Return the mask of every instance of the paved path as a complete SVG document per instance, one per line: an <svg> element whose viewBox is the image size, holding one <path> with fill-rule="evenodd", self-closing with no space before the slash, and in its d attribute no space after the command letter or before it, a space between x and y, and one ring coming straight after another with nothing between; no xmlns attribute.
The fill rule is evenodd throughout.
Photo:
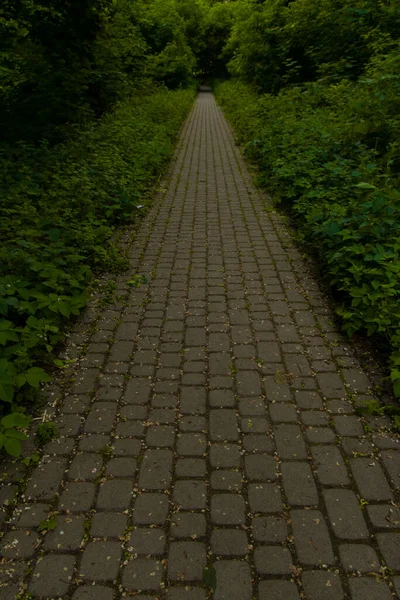
<svg viewBox="0 0 400 600"><path fill-rule="evenodd" d="M71 389L55 419L62 437L46 446L44 458L21 492L3 542L0 599L14 599L24 576L29 597L83 600L115 600L119 598L182 600L342 600L390 600L400 592L400 561L399 510L392 504L399 492L400 448L397 437L377 430L388 422L374 418L367 427L354 413L353 404L366 397L369 383L352 352L340 338L330 321L325 302L279 218L266 210L212 95L202 92L184 128L165 192L146 220L131 252L132 272L117 281L121 300L99 314ZM71 337L71 347L86 340L89 313ZM125 285L135 272L147 275L150 283L137 289ZM4 487L3 497L15 488Z"/></svg>

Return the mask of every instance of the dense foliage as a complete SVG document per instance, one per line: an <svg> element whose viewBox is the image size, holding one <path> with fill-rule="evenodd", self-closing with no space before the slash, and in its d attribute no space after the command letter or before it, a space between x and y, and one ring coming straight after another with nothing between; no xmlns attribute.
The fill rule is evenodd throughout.
<svg viewBox="0 0 400 600"><path fill-rule="evenodd" d="M85 0L79 3L56 0L18 0L5 0L0 10L0 128L3 135L0 143L1 235L0 269L0 448L17 455L23 435L19 429L29 423L20 411L32 405L41 382L49 380L51 371L63 365L53 353L63 338L64 325L81 311L86 302L93 273L124 268L124 260L110 240L117 224L139 220L145 209L144 193L171 156L176 136L194 98L195 55L189 45L184 18L180 15L184 2L153 0Z"/></svg>
<svg viewBox="0 0 400 600"><path fill-rule="evenodd" d="M360 332L379 336L386 346L395 393L400 397L400 194L399 185L400 163L400 4L398 0L377 2L373 0L304 0L259 2L244 0L236 4L237 18L228 45L231 53L230 70L238 79L218 86L217 96L236 128L249 156L259 164L261 182L298 222L300 235L318 254L323 274L333 291L345 331L350 335Z"/></svg>

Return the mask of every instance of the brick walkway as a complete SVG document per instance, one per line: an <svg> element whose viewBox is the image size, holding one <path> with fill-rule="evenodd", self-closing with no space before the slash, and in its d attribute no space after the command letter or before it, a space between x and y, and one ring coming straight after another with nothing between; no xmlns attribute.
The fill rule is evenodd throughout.
<svg viewBox="0 0 400 600"><path fill-rule="evenodd" d="M54 420L63 436L47 445L41 464L32 474L25 489L5 485L2 499L20 493L3 539L0 599L15 599L20 581L25 580L26 598L58 598L78 600L115 600L127 596L140 600L300 600L388 600L400 593L400 511L394 504L400 485L400 445L397 437L379 429L388 425L384 419L370 419L368 426L354 414L353 404L367 397L369 382L354 356L329 321L330 312L281 221L272 211L266 212L225 121L211 94L201 93L183 131L165 191L146 220L131 250L131 275L119 278L118 292L123 299L100 313L71 388ZM71 343L84 343L90 312L71 337ZM134 289L125 284L136 272L147 276L150 284ZM9 480L18 480L20 471L9 469ZM46 523L51 530L39 532L38 525ZM216 592L210 591L216 576Z"/></svg>

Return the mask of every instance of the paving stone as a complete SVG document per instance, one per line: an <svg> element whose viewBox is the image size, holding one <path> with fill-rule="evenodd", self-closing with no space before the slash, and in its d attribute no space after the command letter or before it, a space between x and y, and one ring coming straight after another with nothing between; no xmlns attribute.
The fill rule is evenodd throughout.
<svg viewBox="0 0 400 600"><path fill-rule="evenodd" d="M330 565L334 564L335 560L329 533L325 519L321 512L314 510L292 510L291 516L295 546L298 557L301 564L315 566L323 564Z"/></svg>
<svg viewBox="0 0 400 600"><path fill-rule="evenodd" d="M241 398L239 402L239 411L242 416L265 416L265 404L263 398L252 397L254 398Z"/></svg>
<svg viewBox="0 0 400 600"><path fill-rule="evenodd" d="M86 433L108 433L112 431L117 410L117 406L115 402L95 402L85 420L84 429Z"/></svg>
<svg viewBox="0 0 400 600"><path fill-rule="evenodd" d="M207 426L205 418L200 416L188 416L182 417L179 421L179 427L181 431L186 432L200 432L205 430Z"/></svg>
<svg viewBox="0 0 400 600"><path fill-rule="evenodd" d="M44 548L48 550L65 551L65 552L78 550L82 541L84 532L84 517L79 515L70 515L66 516L58 516L55 518L57 524L55 529L47 532L44 541Z"/></svg>
<svg viewBox="0 0 400 600"><path fill-rule="evenodd" d="M249 552L247 535L243 530L227 529L214 529L211 535L211 539L210 543L212 552L217 555L222 556L244 556Z"/></svg>
<svg viewBox="0 0 400 600"><path fill-rule="evenodd" d="M174 445L175 437L175 431L174 427L170 426L161 426L153 425L148 428L146 436L146 444L151 447L171 447Z"/></svg>
<svg viewBox="0 0 400 600"><path fill-rule="evenodd" d="M84 550L79 571L79 576L85 580L105 582L106 581L112 581L116 579L119 569L119 565L122 552L121 546L119 542L111 542L95 541L89 542Z"/></svg>
<svg viewBox="0 0 400 600"><path fill-rule="evenodd" d="M257 454L255 455L247 455L245 458L245 473L250 481L261 481L274 480L276 477L276 463L272 456L265 454Z"/></svg>
<svg viewBox="0 0 400 600"><path fill-rule="evenodd" d="M214 524L221 525L240 525L245 523L245 509L243 497L237 494L214 494L211 499L211 519Z"/></svg>
<svg viewBox="0 0 400 600"><path fill-rule="evenodd" d="M303 572L302 577L303 587L307 600L321 600L322 597L325 600L344 600L345 597L339 576L335 573L331 572L315 571L310 571L306 572Z"/></svg>
<svg viewBox="0 0 400 600"><path fill-rule="evenodd" d="M304 424L312 427L321 426L321 427L329 425L329 415L325 413L327 412L316 410L302 411L301 415L301 419Z"/></svg>
<svg viewBox="0 0 400 600"><path fill-rule="evenodd" d="M227 389L216 389L214 390L210 390L209 397L209 402L211 407L235 407L235 399L234 395L232 391Z"/></svg>
<svg viewBox="0 0 400 600"><path fill-rule="evenodd" d="M62 414L54 420L57 431L60 436L74 436L78 435L81 425L81 419L79 415L67 414Z"/></svg>
<svg viewBox="0 0 400 600"><path fill-rule="evenodd" d="M175 484L173 494L173 500L181 509L186 510L198 509L200 510L206 508L207 492L206 484L201 481L191 481L186 480L182 481L177 481Z"/></svg>
<svg viewBox="0 0 400 600"><path fill-rule="evenodd" d="M184 456L203 456L207 450L206 439L204 435L199 433L183 433L179 435L177 441L177 454Z"/></svg>
<svg viewBox="0 0 400 600"><path fill-rule="evenodd" d="M172 474L172 451L165 449L160 450L152 449L146 451L141 464L139 475L139 486L144 489L152 490L167 489L170 485Z"/></svg>
<svg viewBox="0 0 400 600"><path fill-rule="evenodd" d="M364 431L360 421L359 421L358 417L351 415L342 415L338 416L334 416L333 419L334 425L339 435L346 436L353 436L358 437L363 435Z"/></svg>
<svg viewBox="0 0 400 600"><path fill-rule="evenodd" d="M295 405L290 404L286 403L277 403L269 405L269 410L272 421L280 423L287 422L295 422L298 420L298 416Z"/></svg>
<svg viewBox="0 0 400 600"><path fill-rule="evenodd" d="M295 399L298 406L303 409L323 409L323 404L321 396L318 392L302 390L295 390Z"/></svg>
<svg viewBox="0 0 400 600"><path fill-rule="evenodd" d="M359 490L362 497L369 501L376 501L391 500L394 498L386 478L380 465L377 460L373 460L368 458L357 458L350 460L351 469Z"/></svg>
<svg viewBox="0 0 400 600"><path fill-rule="evenodd" d="M281 494L279 487L274 484L265 483L248 484L248 498L250 510L255 513L270 513L281 512L283 509L283 504Z"/></svg>
<svg viewBox="0 0 400 600"><path fill-rule="evenodd" d="M39 544L40 539L36 532L17 530L8 532L1 540L0 547L0 555L6 558L15 559L29 558L33 556L36 548Z"/></svg>
<svg viewBox="0 0 400 600"><path fill-rule="evenodd" d="M172 542L169 547L168 560L168 578L172 581L186 581L190 582L203 580L203 570L206 565L206 548L204 544L200 542Z"/></svg>
<svg viewBox="0 0 400 600"><path fill-rule="evenodd" d="M204 478L206 471L207 467L205 459L195 458L178 458L175 464L175 472L177 477L199 477Z"/></svg>
<svg viewBox="0 0 400 600"><path fill-rule="evenodd" d="M305 462L289 462L281 464L282 479L284 487L289 503L293 506L312 506L318 504L318 494L313 475L310 465Z"/></svg>
<svg viewBox="0 0 400 600"><path fill-rule="evenodd" d="M400 453L392 450L387 450L381 453L381 455L383 464L389 475L391 482L396 490L400 490Z"/></svg>
<svg viewBox="0 0 400 600"><path fill-rule="evenodd" d="M380 562L375 550L370 546L363 544L341 544L339 548L340 559L344 569L348 572L358 572L363 573L378 572L380 568Z"/></svg>
<svg viewBox="0 0 400 600"><path fill-rule="evenodd" d="M35 503L33 504L26 504L17 506L17 513L21 513L17 521L17 525L22 528L24 527L29 528L35 528L39 526L46 518L50 510L50 505L46 504L39 504Z"/></svg>
<svg viewBox="0 0 400 600"><path fill-rule="evenodd" d="M316 377L322 392L323 396L327 398L342 398L346 395L344 386L338 374L334 373L318 373Z"/></svg>
<svg viewBox="0 0 400 600"><path fill-rule="evenodd" d="M137 464L136 460L130 457L118 457L110 460L107 464L106 475L114 477L134 477L137 469Z"/></svg>
<svg viewBox="0 0 400 600"><path fill-rule="evenodd" d="M266 373L272 371L276 374L273 376L266 376L264 379L264 387L267 400L271 403L284 403L293 401L292 394L289 386L286 382L278 383L276 381L276 377L277 373L284 374L285 370L284 365L271 365L265 362L262 366L262 371ZM274 367L281 367L277 368Z"/></svg>
<svg viewBox="0 0 400 600"><path fill-rule="evenodd" d="M300 596L295 583L290 581L278 580L268 580L266 581L261 581L259 585L258 600L300 600Z"/></svg>
<svg viewBox="0 0 400 600"><path fill-rule="evenodd" d="M145 558L135 558L128 563L125 567L122 574L122 586L129 591L148 591L159 590L164 574L164 568L161 562L157 560Z"/></svg>
<svg viewBox="0 0 400 600"><path fill-rule="evenodd" d="M392 600L393 596L386 582L369 577L365 577L361 578L350 578L349 583L352 600Z"/></svg>
<svg viewBox="0 0 400 600"><path fill-rule="evenodd" d="M70 479L79 480L93 480L97 478L102 468L102 457L91 453L84 453L76 455L71 464L69 469L68 476Z"/></svg>
<svg viewBox="0 0 400 600"><path fill-rule="evenodd" d="M251 600L252 596L252 578L249 565L244 562L232 560L222 560L214 563L216 574L217 586L214 595L214 600Z"/></svg>
<svg viewBox="0 0 400 600"><path fill-rule="evenodd" d="M209 418L210 420L210 439L213 441L236 441L239 437L237 421L235 411L227 409L222 409L220 410L211 410Z"/></svg>
<svg viewBox="0 0 400 600"><path fill-rule="evenodd" d="M206 600L206 591L203 589L186 586L184 587L169 588L167 591L166 600Z"/></svg>
<svg viewBox="0 0 400 600"><path fill-rule="evenodd" d="M123 439L113 441L114 454L117 456L121 456L138 457L142 450L142 445L140 440L127 438L128 439Z"/></svg>
<svg viewBox="0 0 400 600"><path fill-rule="evenodd" d="M400 571L400 536L396 533L380 533L376 535L379 548L383 556L384 561L388 567L396 571Z"/></svg>
<svg viewBox="0 0 400 600"><path fill-rule="evenodd" d="M276 546L271 546L269 547L259 547L255 549L254 556L255 567L259 575L280 575L291 574L293 567L292 558L290 552L287 548Z"/></svg>
<svg viewBox="0 0 400 600"><path fill-rule="evenodd" d="M210 463L213 468L232 468L239 467L241 459L240 456L240 451L238 446L233 444L226 444L214 444L210 449Z"/></svg>
<svg viewBox="0 0 400 600"><path fill-rule="evenodd" d="M325 502L329 518L335 534L339 539L363 539L368 537L368 532L360 505L353 491L341 489L329 489L324 491Z"/></svg>
<svg viewBox="0 0 400 600"><path fill-rule="evenodd" d="M110 444L110 435L100 434L83 434L80 439L78 449L83 452L101 452L106 446Z"/></svg>
<svg viewBox="0 0 400 600"><path fill-rule="evenodd" d="M99 585L91 586L93 585L79 586L72 596L72 600L114 600L115 598L114 591L110 588L105 586Z"/></svg>
<svg viewBox="0 0 400 600"><path fill-rule="evenodd" d="M281 516L267 516L265 517L257 517L252 520L252 532L255 540L259 542L270 543L277 543L284 542L288 533L286 522Z"/></svg>
<svg viewBox="0 0 400 600"><path fill-rule="evenodd" d="M290 459L299 460L307 458L307 452L301 429L298 425L290 424L282 424L275 427L275 437L278 453L281 459Z"/></svg>
<svg viewBox="0 0 400 600"><path fill-rule="evenodd" d="M260 396L262 392L261 389L261 382L260 377L257 372L251 371L239 371L237 375L237 386L238 394L242 396Z"/></svg>
<svg viewBox="0 0 400 600"><path fill-rule="evenodd" d="M141 379L136 377L129 381L127 385L125 390L124 399L127 404L137 404L144 405L149 401L151 392L151 381L148 379ZM135 359L136 362L136 356Z"/></svg>
<svg viewBox="0 0 400 600"><path fill-rule="evenodd" d="M100 484L96 506L100 509L107 510L125 510L128 508L131 501L132 493L132 482L124 480L110 480Z"/></svg>
<svg viewBox="0 0 400 600"><path fill-rule="evenodd" d="M122 536L127 526L127 516L128 515L114 512L98 512L93 515L90 532L93 537L103 537L118 538Z"/></svg>
<svg viewBox="0 0 400 600"><path fill-rule="evenodd" d="M204 514L179 512L172 517L170 531L170 535L175 538L192 538L192 539L204 537L206 533L206 522Z"/></svg>
<svg viewBox="0 0 400 600"><path fill-rule="evenodd" d="M137 497L134 505L133 520L136 525L164 525L168 512L168 498L165 494L143 493Z"/></svg>
<svg viewBox="0 0 400 600"><path fill-rule="evenodd" d="M337 486L350 484L350 482L345 464L338 448L334 446L325 446L323 447L314 447L311 451L314 463L317 469L317 477L322 485Z"/></svg>
<svg viewBox="0 0 400 600"><path fill-rule="evenodd" d="M156 556L163 554L166 545L165 534L162 529L154 528L137 528L132 533L127 547L132 547L135 554L150 555Z"/></svg>
<svg viewBox="0 0 400 600"><path fill-rule="evenodd" d="M243 481L242 474L237 471L223 470L218 471L213 471L210 480L211 486L213 490L240 492L242 487Z"/></svg>
<svg viewBox="0 0 400 600"><path fill-rule="evenodd" d="M374 527L381 528L385 528L400 529L400 508L387 503L386 505L371 505L367 506L367 511L370 519Z"/></svg>
<svg viewBox="0 0 400 600"><path fill-rule="evenodd" d="M57 492L64 475L65 467L66 469L66 459L62 458L58 458L56 459L46 460L36 468L32 476L28 482L25 492L25 497L28 499L33 499L39 501L52 501Z"/></svg>
<svg viewBox="0 0 400 600"><path fill-rule="evenodd" d="M33 596L46 597L57 597L64 596L67 592L72 580L75 561L76 560L74 556L59 554L49 554L38 561L34 570L31 581L29 585L29 590Z"/></svg>
<svg viewBox="0 0 400 600"><path fill-rule="evenodd" d="M18 596L20 589L20 585L24 578L26 569L26 564L22 562L15 562L8 560L0 565L0 587L2 600L15 600Z"/></svg>
<svg viewBox="0 0 400 600"><path fill-rule="evenodd" d="M335 432L331 428L323 427L308 427L305 431L307 441L311 444L334 444L336 440Z"/></svg>
<svg viewBox="0 0 400 600"><path fill-rule="evenodd" d="M252 435L247 435L243 436L243 445L244 449L248 452L255 452L268 453L272 454L274 452L274 448L273 443L271 438L264 434L262 435L254 434Z"/></svg>
<svg viewBox="0 0 400 600"><path fill-rule="evenodd" d="M59 500L58 506L59 510L66 512L72 512L74 513L85 512L91 509L94 501L96 487L93 483L79 482L69 482L61 494Z"/></svg>

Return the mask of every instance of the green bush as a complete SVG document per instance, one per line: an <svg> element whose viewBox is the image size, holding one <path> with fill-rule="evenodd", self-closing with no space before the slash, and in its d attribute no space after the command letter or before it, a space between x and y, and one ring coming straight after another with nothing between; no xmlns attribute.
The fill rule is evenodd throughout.
<svg viewBox="0 0 400 600"><path fill-rule="evenodd" d="M88 285L94 271L118 269L124 266L124 260L110 240L116 225L139 220L143 213L143 194L162 171L173 151L176 135L193 101L194 92L190 90L173 92L156 88L146 94L136 95L100 120L76 131L71 141L51 147L45 141L39 148L21 143L12 148L6 145L1 146L0 171L3 218L0 222L0 269L2 276L0 287L0 415L14 410L17 405L32 403L41 382L50 380L49 372L63 364L54 357L54 349L63 338L63 327L69 319L79 314L88 298Z"/></svg>
<svg viewBox="0 0 400 600"><path fill-rule="evenodd" d="M267 95L259 96L246 85L238 82L225 82L217 88L217 98L235 127L249 157L260 165L260 183L267 187L284 208L288 209L297 221L301 236L319 257L323 276L333 290L344 329L350 335L359 331L378 336L385 342L391 365L391 375L396 395L400 396L400 198L399 186L400 150L398 141L400 130L399 104L400 100L400 45L392 45L387 53L377 53L371 60L362 78L355 82L345 80L331 84L321 81L284 89L277 96Z"/></svg>

